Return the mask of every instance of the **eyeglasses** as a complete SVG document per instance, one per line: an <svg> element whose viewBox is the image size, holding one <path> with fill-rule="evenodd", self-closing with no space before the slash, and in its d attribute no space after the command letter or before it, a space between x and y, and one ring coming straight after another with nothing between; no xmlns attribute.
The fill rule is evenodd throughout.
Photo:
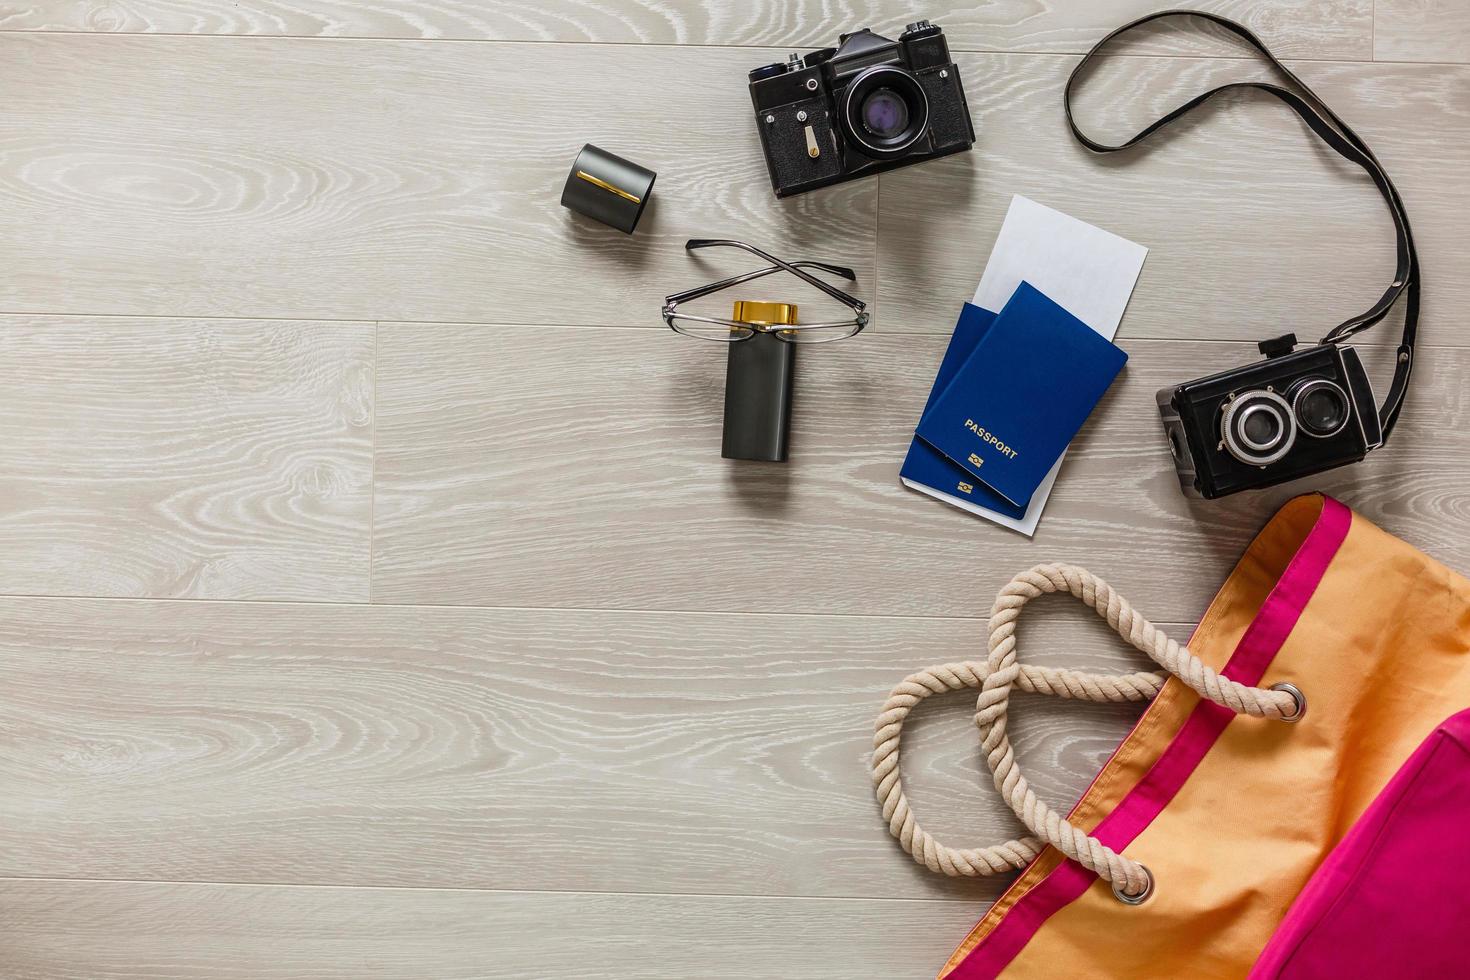
<svg viewBox="0 0 1470 980"><path fill-rule="evenodd" d="M749 244L730 240L690 239L685 247L690 250L709 247L733 247L747 251L770 263L769 267L670 295L666 298L662 313L666 323L675 331L690 337L728 343L746 340L758 333L770 333L782 341L802 344L828 342L849 338L862 331L868 322L865 303L804 271L815 268L855 283L857 275L849 268L813 261L785 262ZM854 313L850 320L801 324L762 323L757 321L700 316L676 311L679 304L782 271L789 272L841 303Z"/></svg>

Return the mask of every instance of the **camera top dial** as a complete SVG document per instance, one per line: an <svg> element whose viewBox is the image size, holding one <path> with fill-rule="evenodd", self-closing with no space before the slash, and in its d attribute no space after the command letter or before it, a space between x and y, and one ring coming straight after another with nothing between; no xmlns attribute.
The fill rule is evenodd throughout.
<svg viewBox="0 0 1470 980"><path fill-rule="evenodd" d="M748 72L748 80L752 83L781 75L791 71L797 71L805 66L800 55L794 53L789 56L787 61L768 64L752 70Z"/></svg>

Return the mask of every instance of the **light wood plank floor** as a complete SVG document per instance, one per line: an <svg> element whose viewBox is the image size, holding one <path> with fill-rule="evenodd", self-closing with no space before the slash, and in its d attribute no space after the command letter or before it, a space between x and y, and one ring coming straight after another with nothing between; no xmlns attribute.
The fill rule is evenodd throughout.
<svg viewBox="0 0 1470 980"><path fill-rule="evenodd" d="M918 665L983 655L983 617L1004 579L1041 559L1086 563L1182 637L1257 526L1292 493L1321 487L1458 569L1470 569L1470 285L1470 7L1455 0L1213 0L1202 5L1247 20L1367 137L1406 196L1427 280L1417 382L1394 441L1363 464L1299 485L1202 505L1179 495L1151 401L1156 387L1252 359L1255 339L1291 330L1311 339L1376 297L1391 269L1390 225L1374 190L1273 102L1234 99L1122 164L1090 157L1065 132L1059 92L1078 52L1152 1L712 0L30 0L0 8L0 717L0 977L928 978L1006 882L943 880L920 869L886 836L865 773L872 718L890 686ZM1023 193L1149 245L1151 254L1119 336L1131 362L1080 436L1033 542L903 491L896 473L959 304L972 292L1012 193ZM744 72L864 25L891 32L924 15L948 30L980 137L973 153L777 203L753 135ZM690 236L734 237L855 267L876 322L859 340L801 354L791 462L740 466L718 458L723 352L669 334L656 316L662 295L745 263L684 253ZM1210 35L1144 37L1101 68L1079 110L1089 128L1121 135L1210 83L1266 75L1237 43ZM1019 829L982 774L965 697L925 705L905 746L905 774L923 820L948 840L987 843ZM1132 722L1134 710L1022 700L1013 734L1038 791L1062 806L1074 799ZM564 168L588 140L659 169L654 204L631 239L558 208ZM1051 664L1123 670L1140 662L1091 617L1058 601L1027 615L1025 656ZM1391 325L1364 338L1370 371L1387 377Z"/></svg>

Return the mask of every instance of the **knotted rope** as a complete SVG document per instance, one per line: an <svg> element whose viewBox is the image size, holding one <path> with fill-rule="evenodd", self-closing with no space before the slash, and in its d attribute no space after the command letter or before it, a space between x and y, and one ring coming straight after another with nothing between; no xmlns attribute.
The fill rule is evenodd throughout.
<svg viewBox="0 0 1470 980"><path fill-rule="evenodd" d="M1250 687L1224 677L1155 627L1101 579L1076 566L1044 563L1018 575L998 593L989 622L989 660L938 665L912 674L894 688L877 720L872 767L877 797L890 830L909 854L930 870L953 876L980 876L1024 867L1048 843L1130 895L1144 894L1151 880L1142 865L1117 853L1073 825L1037 798L1019 769L1005 728L1011 689L1098 702L1144 701L1153 699L1171 673L1202 696L1242 714L1271 719L1296 720L1303 706L1290 691ZM957 849L944 845L919 826L904 793L899 772L899 747L903 724L913 707L928 696L966 688L979 688L975 721L980 730L985 757L997 788L1024 825L1035 835L981 848ZM1169 672L1110 675L1019 665L1016 657L1015 625L1024 604L1041 595L1065 591L1084 601L1119 634Z"/></svg>

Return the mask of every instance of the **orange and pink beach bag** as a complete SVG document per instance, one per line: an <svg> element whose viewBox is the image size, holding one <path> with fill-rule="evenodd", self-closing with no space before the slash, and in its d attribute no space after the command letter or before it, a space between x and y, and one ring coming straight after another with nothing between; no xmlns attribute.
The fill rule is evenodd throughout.
<svg viewBox="0 0 1470 980"><path fill-rule="evenodd" d="M1017 880L962 940L937 975L945 980L1010 978L1461 978L1470 971L1470 582L1329 498L1313 495L1291 500L1254 539L1184 647L1164 636L1099 579L1071 565L1043 565L1016 577L996 599L987 661L938 666L913 674L895 689L878 721L873 761L875 786L889 828L916 860L941 873L973 876L1023 868ZM970 688L980 689L976 719L997 788L1034 836L990 847L960 849L941 844L917 825L899 779L899 738L907 713L926 696ZM1010 695L1016 689L1073 698L1152 701L1069 815L1057 814L1029 789L1005 734ZM1014 625L1027 601L1054 591L1078 596L1166 671L1100 676L1027 666L1017 658Z"/></svg>

